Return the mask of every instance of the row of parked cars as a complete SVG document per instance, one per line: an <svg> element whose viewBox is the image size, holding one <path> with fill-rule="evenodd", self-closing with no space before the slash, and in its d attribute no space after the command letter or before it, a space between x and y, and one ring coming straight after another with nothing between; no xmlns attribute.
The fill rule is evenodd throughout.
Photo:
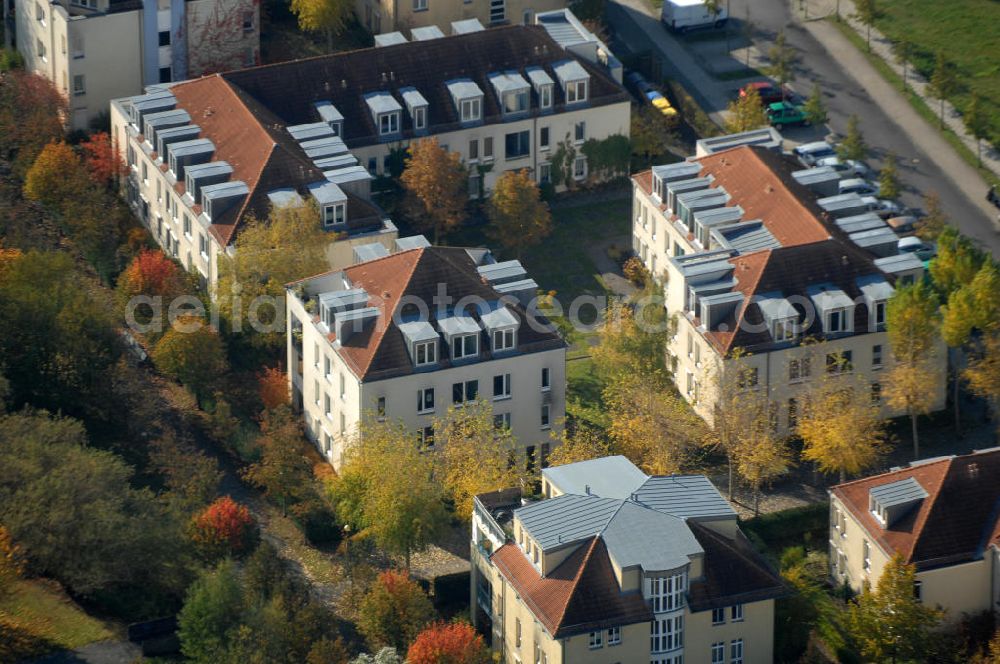
<svg viewBox="0 0 1000 664"><path fill-rule="evenodd" d="M640 73L636 71L632 71L627 74L625 78L626 84L633 88L637 95L642 98L667 118L672 120L677 118L678 112L664 95Z"/></svg>
<svg viewBox="0 0 1000 664"><path fill-rule="evenodd" d="M798 99L790 89L784 86L779 86L767 81L756 81L748 84L740 89L739 96L744 98L752 91L756 91L766 112L770 124L775 127L795 125L806 125L810 124L801 104L797 103Z"/></svg>
<svg viewBox="0 0 1000 664"><path fill-rule="evenodd" d="M936 255L936 248L933 243L923 241L914 236L918 220L914 214L896 201L880 197L880 186L875 180L877 173L862 161L839 159L835 146L825 141L818 141L798 145L792 152L805 168L827 167L839 173L838 194L857 194L867 206L869 210L883 219L900 237L897 249L902 253L915 253L922 261L928 261Z"/></svg>

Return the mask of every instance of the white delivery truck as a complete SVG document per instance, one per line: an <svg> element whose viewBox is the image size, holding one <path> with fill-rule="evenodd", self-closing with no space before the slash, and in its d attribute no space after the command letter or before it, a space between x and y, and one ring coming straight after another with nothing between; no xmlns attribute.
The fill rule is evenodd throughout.
<svg viewBox="0 0 1000 664"><path fill-rule="evenodd" d="M709 11L704 0L663 0L661 19L668 28L678 32L684 32L690 29L708 27L721 27L727 19L728 15L725 3L719 2L719 13L714 15Z"/></svg>

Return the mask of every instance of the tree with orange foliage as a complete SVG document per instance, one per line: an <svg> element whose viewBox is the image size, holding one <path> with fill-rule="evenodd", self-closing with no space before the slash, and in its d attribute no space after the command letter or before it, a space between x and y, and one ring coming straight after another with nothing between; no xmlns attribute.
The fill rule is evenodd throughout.
<svg viewBox="0 0 1000 664"><path fill-rule="evenodd" d="M114 185L118 178L124 175L126 171L126 165L107 132L95 132L90 138L79 145L83 155L84 164L91 177L97 184L109 188Z"/></svg>
<svg viewBox="0 0 1000 664"><path fill-rule="evenodd" d="M461 222L468 197L467 188L467 172L459 154L450 152L433 138L425 138L410 144L405 169L400 179L406 191L404 206L414 222L414 226L422 230L432 231L434 243L437 244L443 234L455 227Z"/></svg>
<svg viewBox="0 0 1000 664"><path fill-rule="evenodd" d="M216 500L193 518L189 530L191 539L208 559L213 560L226 556L236 556L249 552L254 546L258 537L256 522L246 506L239 504L227 495Z"/></svg>
<svg viewBox="0 0 1000 664"><path fill-rule="evenodd" d="M40 203L53 211L61 213L64 203L80 191L82 167L81 161L71 146L62 141L48 143L41 151L27 172L23 189L26 198Z"/></svg>
<svg viewBox="0 0 1000 664"><path fill-rule="evenodd" d="M13 161L16 175L23 175L47 143L61 139L64 134L63 120L66 116L66 101L50 81L41 76L21 70L4 72L0 79L0 158Z"/></svg>
<svg viewBox="0 0 1000 664"><path fill-rule="evenodd" d="M144 334L154 340L166 331L168 324L167 318L171 301L189 292L188 278L176 263L159 250L147 250L140 252L119 276L116 288L116 299L121 312L126 315L130 309L130 302L135 298L141 296L155 298L161 298L159 307L161 322L159 329L151 329ZM131 314L135 321L143 325L148 325L156 311L148 303L131 307Z"/></svg>
<svg viewBox="0 0 1000 664"><path fill-rule="evenodd" d="M259 375L259 388L258 393L265 410L270 410L290 403L290 398L287 377L280 367L266 367Z"/></svg>
<svg viewBox="0 0 1000 664"><path fill-rule="evenodd" d="M420 633L408 650L406 659L409 664L491 664L492 657L481 635L477 634L472 626L466 623L452 623L436 622Z"/></svg>
<svg viewBox="0 0 1000 664"><path fill-rule="evenodd" d="M403 571L387 570L381 573L361 602L358 626L372 651L388 645L401 652L407 647L434 617L434 611L430 601L422 588Z"/></svg>

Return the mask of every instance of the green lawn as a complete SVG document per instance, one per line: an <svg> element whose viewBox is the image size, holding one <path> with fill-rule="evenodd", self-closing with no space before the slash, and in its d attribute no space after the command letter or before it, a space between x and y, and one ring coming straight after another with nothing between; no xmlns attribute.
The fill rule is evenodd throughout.
<svg viewBox="0 0 1000 664"><path fill-rule="evenodd" d="M14 584L11 594L0 601L0 661L15 661L23 657L32 656L57 649L75 649L87 644L116 637L108 626L87 614L68 598L44 582L21 579Z"/></svg>
<svg viewBox="0 0 1000 664"><path fill-rule="evenodd" d="M955 66L961 89L951 100L957 108L964 109L968 103L972 92L979 93L984 106L991 117L991 142L1000 146L1000 40L1000 3L993 0L953 0L949 2L934 0L879 0L877 5L880 14L875 26L889 38L895 41L905 37L913 44L916 52L912 62L922 75L929 78L934 68L936 53L942 51L946 60Z"/></svg>

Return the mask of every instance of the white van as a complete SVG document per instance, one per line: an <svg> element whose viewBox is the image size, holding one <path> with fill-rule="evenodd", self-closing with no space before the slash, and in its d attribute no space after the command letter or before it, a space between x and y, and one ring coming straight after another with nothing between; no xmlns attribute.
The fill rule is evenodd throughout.
<svg viewBox="0 0 1000 664"><path fill-rule="evenodd" d="M809 143L802 144L794 148L793 152L802 164L807 167L812 167L816 165L818 160L836 156L836 152L833 146L824 141L818 141Z"/></svg>
<svg viewBox="0 0 1000 664"><path fill-rule="evenodd" d="M690 29L708 27L722 27L726 22L728 15L726 7L720 5L719 13L713 16L707 8L704 0L664 0L662 7L661 20L670 29L682 33Z"/></svg>

